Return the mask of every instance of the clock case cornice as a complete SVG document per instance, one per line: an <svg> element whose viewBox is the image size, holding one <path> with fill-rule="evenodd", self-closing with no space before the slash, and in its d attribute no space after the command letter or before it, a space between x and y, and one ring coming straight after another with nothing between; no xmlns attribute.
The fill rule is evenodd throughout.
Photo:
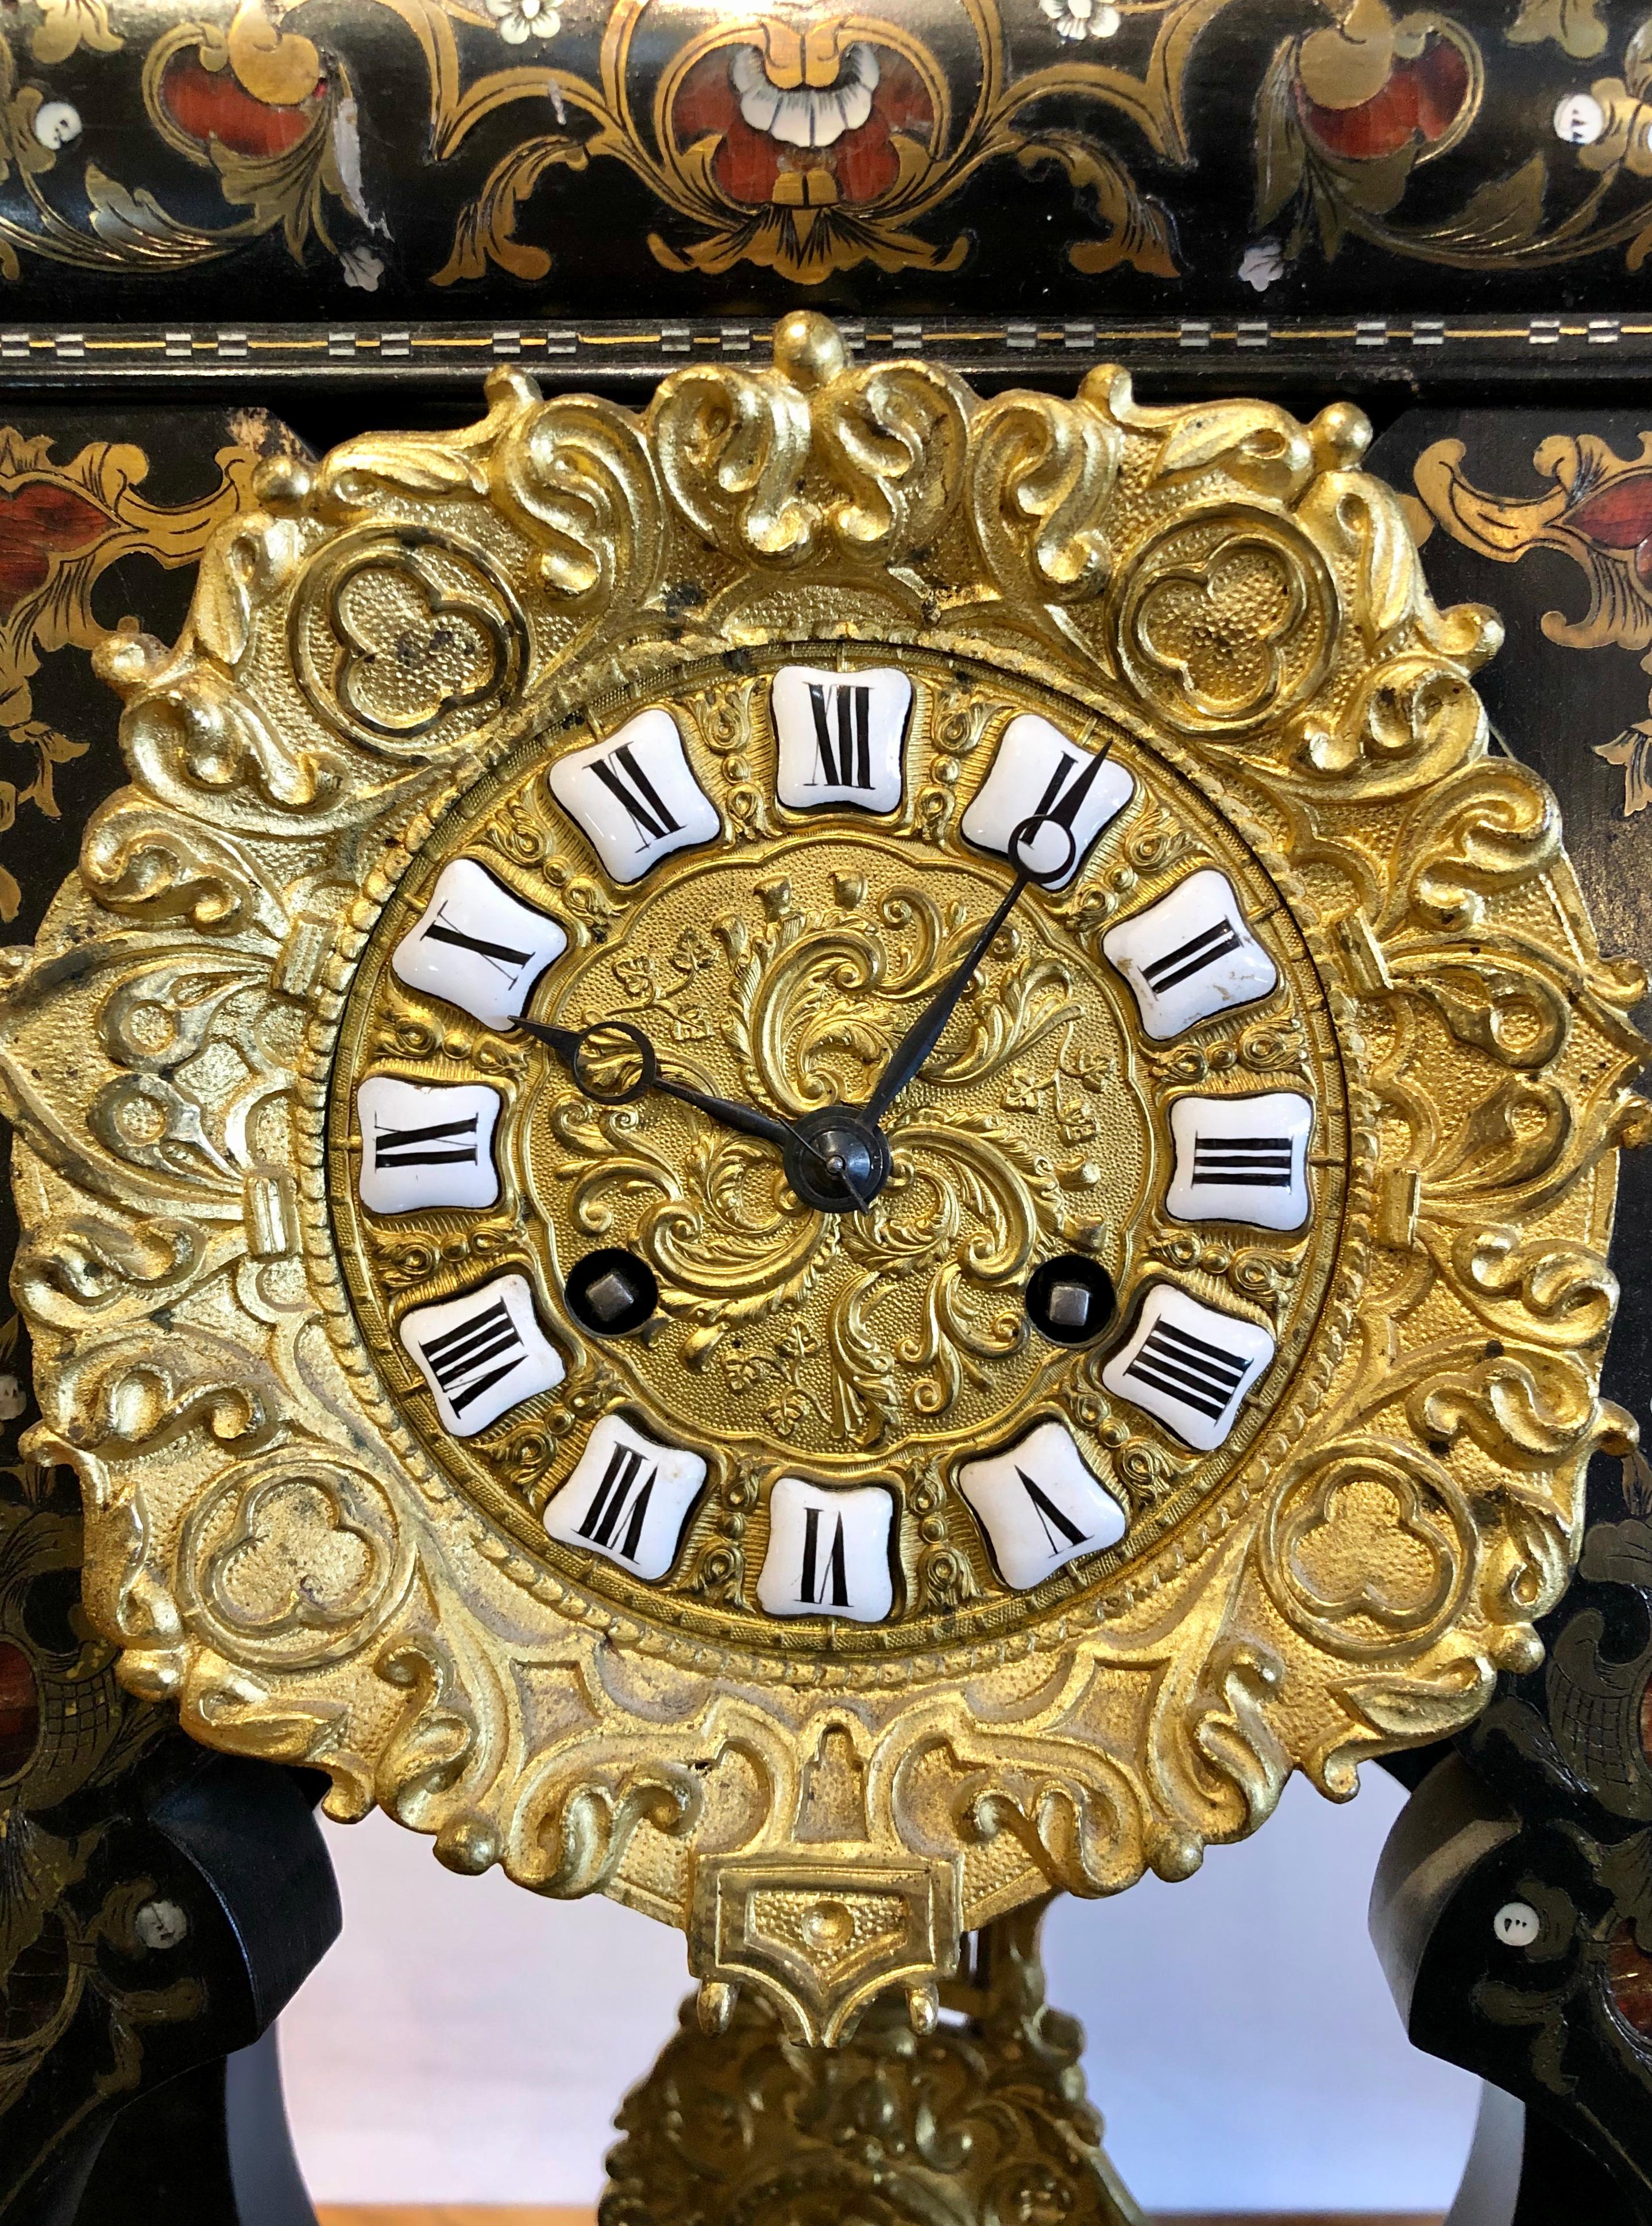
<svg viewBox="0 0 1652 2226"><path fill-rule="evenodd" d="M349 442L318 465L276 458L208 552L177 649L123 633L103 646L134 785L102 806L34 948L9 954L0 1049L23 1232L16 1286L34 1339L43 1415L35 1456L73 1461L87 1493L87 1606L124 1651L123 1676L212 1743L328 1770L335 1815L384 1805L461 1871L492 1864L550 1894L606 1891L686 1928L712 2016L742 1979L768 1988L804 2038L835 2038L880 1987L906 1983L922 2020L967 1929L1047 1889L1115 1892L1149 1867L1173 1877L1266 1817L1293 1765L1346 1797L1361 1757L1456 1730L1484 1702L1494 1672L1534 1661L1532 1626L1566 1580L1589 1452L1629 1443L1633 1425L1598 1395L1615 1287L1605 1267L1617 1144L1640 1133L1636 970L1601 960L1542 784L1488 751L1471 674L1497 639L1489 612L1433 607L1395 498L1357 469L1368 429L1344 404L1302 426L1267 403L1141 408L1116 369L1092 372L1077 399L1015 391L983 402L931 362L853 364L827 321L801 313L778 326L772 369L693 363L668 378L644 417L496 371L480 426ZM1368 1256L1430 1323L1426 1342L1396 1371L1365 1303L1363 1342L1184 1565L1115 1621L1077 1615L1052 1660L860 1682L827 1650L807 1684L745 1689L701 1663L633 1653L623 1619L553 1611L521 1555L384 1443L313 1313L342 1303L292 1109L317 1103L363 889L415 820L524 739L572 678L600 717L603 690L740 643L905 636L1064 681L1172 753L1255 827L1363 1065L1370 1228L1357 1232L1340 1303L1352 1313ZM415 577L424 549L463 569L499 649L488 688L408 732L340 693L326 588L341 563L380 560ZM1241 704L1223 667L1166 664L1138 624L1153 568L1209 572L1211 524L1262 540L1298 584L1302 642L1246 641L1242 613L1217 614L1266 676ZM1292 1542L1374 1479L1438 1554L1450 1612L1310 1594ZM258 1551L275 1536L315 1580L238 1611L221 1584L223 1546Z"/></svg>

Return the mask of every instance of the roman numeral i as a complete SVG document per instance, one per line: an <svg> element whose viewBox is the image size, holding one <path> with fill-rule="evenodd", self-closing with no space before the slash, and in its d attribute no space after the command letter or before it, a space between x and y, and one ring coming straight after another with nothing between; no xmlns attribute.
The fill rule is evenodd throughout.
<svg viewBox="0 0 1652 2226"><path fill-rule="evenodd" d="M829 690L822 684L810 683L808 686L821 778L808 784L869 790L872 785L870 755L871 688L866 684L834 686Z"/></svg>
<svg viewBox="0 0 1652 2226"><path fill-rule="evenodd" d="M1068 786L1069 776L1081 761L1078 757L1063 754L1052 773L1033 816L1052 820L1071 832L1077 816L1096 782L1105 760L1103 754L1092 755L1077 778Z"/></svg>
<svg viewBox="0 0 1652 2226"><path fill-rule="evenodd" d="M510 1374L526 1358L525 1350L503 1300L497 1300L480 1312L422 1344L418 1348L455 1414L461 1414L480 1396Z"/></svg>

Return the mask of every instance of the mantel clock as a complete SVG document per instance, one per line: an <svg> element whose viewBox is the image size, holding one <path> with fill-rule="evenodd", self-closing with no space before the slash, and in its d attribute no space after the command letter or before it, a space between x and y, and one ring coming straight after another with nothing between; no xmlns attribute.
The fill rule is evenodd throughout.
<svg viewBox="0 0 1652 2226"><path fill-rule="evenodd" d="M1293 1768L1345 1798L1362 1759L1464 1726L1502 1670L1528 1669L1575 1554L1586 1460L1633 1429L1599 1395L1617 1147L1638 1125L1636 970L1602 959L1542 784L1489 745L1471 677L1499 637L1486 609L1433 607L1396 499L1360 469L1365 420L1236 401L1148 409L1106 367L1073 398L1011 391L986 400L926 361L862 361L823 317L780 321L771 367L687 363L639 415L498 371L480 424L272 460L209 552L177 647L124 631L105 644L132 783L100 807L35 945L8 954L0 1045L23 1233L16 1282L38 1356L41 1458L73 1462L86 1492L86 1598L130 1685L213 1744L326 1771L338 1817L383 1805L464 1873L493 1865L545 1894L606 1892L685 1928L711 2023L752 1983L805 2039L833 2042L892 1984L924 2025L965 1930L1050 1891L1109 1893L1262 1822Z"/></svg>

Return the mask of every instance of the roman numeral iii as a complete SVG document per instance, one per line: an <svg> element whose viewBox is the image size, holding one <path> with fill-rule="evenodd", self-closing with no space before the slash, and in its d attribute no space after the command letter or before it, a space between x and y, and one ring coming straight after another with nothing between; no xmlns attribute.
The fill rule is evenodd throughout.
<svg viewBox="0 0 1652 2226"><path fill-rule="evenodd" d="M964 1462L958 1472L959 1488L985 1533L994 1565L1005 1583L1018 1590L1028 1590L1078 1556L1115 1545L1125 1534L1128 1517L1120 1498L1088 1466L1076 1441L1063 1424L1052 1421L1042 1423L1004 1453Z"/></svg>
<svg viewBox="0 0 1652 2226"><path fill-rule="evenodd" d="M1133 1335L1102 1371L1103 1387L1155 1416L1184 1441L1200 1451L1214 1451L1229 1437L1248 1391L1273 1361L1276 1347L1271 1332L1256 1324L1208 1306L1173 1285L1154 1284L1141 1307Z"/></svg>
<svg viewBox="0 0 1652 2226"><path fill-rule="evenodd" d="M414 1309L403 1318L397 1334L433 1393L442 1423L455 1436L473 1436L535 1394L555 1387L565 1373L562 1358L540 1330L527 1278L519 1273L499 1275L477 1290L452 1301Z"/></svg>
<svg viewBox="0 0 1652 2226"><path fill-rule="evenodd" d="M1131 986L1147 1035L1164 1040L1228 1008L1251 1004L1272 992L1279 978L1274 961L1249 928L1236 892L1225 874L1211 868L1194 872L1168 894L1109 930L1102 938L1102 951Z"/></svg>
<svg viewBox="0 0 1652 2226"><path fill-rule="evenodd" d="M686 1448L654 1441L619 1415L608 1415L594 1425L579 1462L546 1507L543 1519L549 1536L572 1548L594 1552L650 1582L666 1576L678 1554L687 1516L705 1479L708 1464L702 1456Z"/></svg>
<svg viewBox="0 0 1652 2226"><path fill-rule="evenodd" d="M547 778L553 798L584 832L612 881L623 885L639 881L663 859L678 850L713 840L721 831L721 819L693 775L676 720L662 708L642 711L602 742L556 760Z"/></svg>
<svg viewBox="0 0 1652 2226"><path fill-rule="evenodd" d="M883 668L845 673L790 665L775 675L770 705L777 739L777 796L784 805L800 811L843 805L882 815L898 809L903 791L905 741L913 696L912 683L899 669Z"/></svg>
<svg viewBox="0 0 1652 2226"><path fill-rule="evenodd" d="M1172 1103L1170 1123L1175 1163L1166 1200L1167 1212L1187 1222L1227 1221L1281 1232L1302 1228L1309 1218L1312 1203L1307 1182L1307 1154L1315 1122L1312 1103L1296 1091L1269 1091L1242 1097L1184 1097Z"/></svg>
<svg viewBox="0 0 1652 2226"><path fill-rule="evenodd" d="M359 1193L363 1205L378 1214L402 1214L439 1206L484 1208L498 1202L499 1182L492 1155L492 1142L502 1101L499 1092L487 1084L423 1085L378 1075L362 1082L356 1097L361 1143Z"/></svg>

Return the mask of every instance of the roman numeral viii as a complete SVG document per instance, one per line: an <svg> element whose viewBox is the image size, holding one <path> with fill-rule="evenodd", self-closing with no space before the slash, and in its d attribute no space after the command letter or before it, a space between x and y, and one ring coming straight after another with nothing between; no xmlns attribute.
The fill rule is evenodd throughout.
<svg viewBox="0 0 1652 2226"><path fill-rule="evenodd" d="M1175 1402L1218 1421L1224 1415L1246 1374L1247 1361L1164 1320L1160 1320L1124 1371Z"/></svg>
<svg viewBox="0 0 1652 2226"><path fill-rule="evenodd" d="M372 1141L374 1170L425 1166L476 1165L479 1154L478 1116L473 1113L465 1119L407 1129L376 1125Z"/></svg>
<svg viewBox="0 0 1652 2226"><path fill-rule="evenodd" d="M808 688L821 779L809 785L836 786L869 791L872 786L870 732L872 690L866 684L829 686L811 682Z"/></svg>
<svg viewBox="0 0 1652 2226"><path fill-rule="evenodd" d="M591 760L588 768L624 808L642 836L639 850L680 830L680 823L671 813L637 758L633 746L626 742L605 757Z"/></svg>
<svg viewBox="0 0 1652 2226"><path fill-rule="evenodd" d="M502 1298L420 1345L420 1353L455 1414L462 1414L473 1402L514 1371L527 1357L526 1350Z"/></svg>
<svg viewBox="0 0 1652 2226"><path fill-rule="evenodd" d="M1292 1179L1293 1145L1289 1138L1261 1136L1224 1136L1213 1138L1194 1135L1192 1185L1289 1188Z"/></svg>
<svg viewBox="0 0 1652 2226"><path fill-rule="evenodd" d="M613 1450L600 1482L577 1530L579 1536L633 1562L639 1555L658 1471L637 1449L619 1443Z"/></svg>

